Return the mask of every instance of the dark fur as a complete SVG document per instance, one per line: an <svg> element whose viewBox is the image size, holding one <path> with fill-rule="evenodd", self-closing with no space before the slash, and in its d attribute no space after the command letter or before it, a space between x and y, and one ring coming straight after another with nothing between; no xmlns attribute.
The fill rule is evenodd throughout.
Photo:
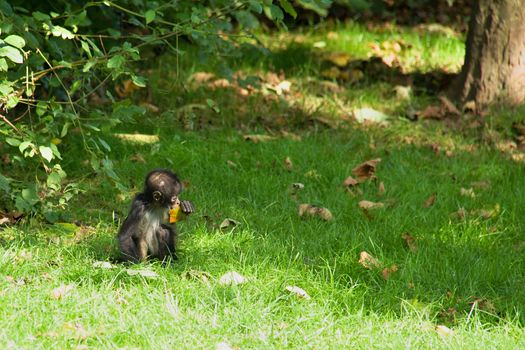
<svg viewBox="0 0 525 350"><path fill-rule="evenodd" d="M184 213L190 213L194 211L193 203L186 201L179 202L178 197L182 189L181 183L176 175L169 170L159 169L150 172L146 177L144 191L134 198L130 211L118 233L118 240L122 261L137 262L152 258L156 258L163 261L170 257L175 258L177 234L175 224L169 224L169 211L172 205L179 204Z"/></svg>

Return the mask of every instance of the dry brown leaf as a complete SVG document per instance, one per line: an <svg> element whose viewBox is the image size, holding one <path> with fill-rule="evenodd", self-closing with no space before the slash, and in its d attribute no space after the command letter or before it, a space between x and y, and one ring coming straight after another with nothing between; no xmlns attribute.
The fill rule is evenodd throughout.
<svg viewBox="0 0 525 350"><path fill-rule="evenodd" d="M61 284L60 286L56 288L51 292L51 296L52 298L57 300L61 299L66 296L69 292L75 288L75 286L74 284L70 284L66 285L65 284Z"/></svg>
<svg viewBox="0 0 525 350"><path fill-rule="evenodd" d="M290 157L286 157L286 159L284 161L284 166L286 170L291 171L293 170L293 165L292 161Z"/></svg>
<svg viewBox="0 0 525 350"><path fill-rule="evenodd" d="M214 78L214 74L206 72L195 72L190 76L188 80L190 81L194 81L198 83L203 83L208 81Z"/></svg>
<svg viewBox="0 0 525 350"><path fill-rule="evenodd" d="M139 275L143 277L148 278L155 279L159 277L159 275L154 271L146 269L125 269L126 273L131 276Z"/></svg>
<svg viewBox="0 0 525 350"><path fill-rule="evenodd" d="M138 153L134 154L136 155L131 156L129 160L134 162L141 163L146 163L146 161L142 154Z"/></svg>
<svg viewBox="0 0 525 350"><path fill-rule="evenodd" d="M298 213L300 217L306 216L313 217L317 216L326 221L329 221L333 219L333 216L330 211L326 208L316 206L311 204L303 203L304 204L300 204L298 209Z"/></svg>
<svg viewBox="0 0 525 350"><path fill-rule="evenodd" d="M365 268L368 269L378 268L382 267L378 260L371 255L365 251L361 251L363 252L360 252L360 257L358 262Z"/></svg>
<svg viewBox="0 0 525 350"><path fill-rule="evenodd" d="M295 286L286 286L285 289L287 291L294 295L307 300L311 298L310 297L307 292L302 289L302 288Z"/></svg>
<svg viewBox="0 0 525 350"><path fill-rule="evenodd" d="M492 314L496 314L496 309L494 305L491 301L487 299L475 298L473 302L469 303L474 307L476 306L480 309Z"/></svg>
<svg viewBox="0 0 525 350"><path fill-rule="evenodd" d="M462 114L461 113L457 108L448 98L444 96L440 96L439 98L446 111L450 114L457 116L459 116Z"/></svg>
<svg viewBox="0 0 525 350"><path fill-rule="evenodd" d="M366 210L382 208L384 207L384 203L379 202L375 202L364 200L363 200L358 203L358 204L360 208Z"/></svg>
<svg viewBox="0 0 525 350"><path fill-rule="evenodd" d="M434 204L437 198L437 194L435 191L424 203L424 207L427 208L428 208Z"/></svg>
<svg viewBox="0 0 525 350"><path fill-rule="evenodd" d="M115 86L115 90L118 96L122 98L130 95L141 88L140 86L135 85L131 79L130 79L123 81L121 85L119 85Z"/></svg>
<svg viewBox="0 0 525 350"><path fill-rule="evenodd" d="M352 174L357 177L358 182L363 182L369 179L376 179L375 174L377 165L381 160L381 158L377 158L375 159L369 160L362 163L352 169Z"/></svg>
<svg viewBox="0 0 525 350"><path fill-rule="evenodd" d="M233 168L237 167L237 164L234 162L230 160L227 160L226 162L228 166Z"/></svg>
<svg viewBox="0 0 525 350"><path fill-rule="evenodd" d="M417 246L415 242L416 239L411 235L408 233L404 233L402 236L402 238L407 246L410 250L410 251L415 252L417 251Z"/></svg>
<svg viewBox="0 0 525 350"><path fill-rule="evenodd" d="M349 176L344 180L343 185L345 187L351 187L355 186L359 184L359 181L350 176Z"/></svg>
<svg viewBox="0 0 525 350"><path fill-rule="evenodd" d="M290 132L283 130L281 130L281 133L282 137L295 141L301 141L302 139L302 137L300 135Z"/></svg>
<svg viewBox="0 0 525 350"><path fill-rule="evenodd" d="M219 226L219 229L223 230L227 229L231 229L241 224L240 223L240 222L236 220L229 218L227 218L223 220Z"/></svg>
<svg viewBox="0 0 525 350"><path fill-rule="evenodd" d="M443 109L442 106L430 105L423 110L416 113L419 119L441 119L445 117L445 114Z"/></svg>
<svg viewBox="0 0 525 350"><path fill-rule="evenodd" d="M454 335L454 331L444 325L437 325L435 329L438 334L442 336L450 336Z"/></svg>
<svg viewBox="0 0 525 350"><path fill-rule="evenodd" d="M160 110L161 109L157 106L151 103L147 102L143 102L142 104L141 102L141 106L145 107L149 112L154 113L158 113Z"/></svg>
<svg viewBox="0 0 525 350"><path fill-rule="evenodd" d="M393 265L389 268L384 268L382 272L382 275L385 280L389 279L393 273L397 272L398 271L398 267L397 265Z"/></svg>
<svg viewBox="0 0 525 350"><path fill-rule="evenodd" d="M460 190L460 195L466 197L475 198L476 196L474 192L473 188L470 188L466 189L462 187Z"/></svg>
<svg viewBox="0 0 525 350"><path fill-rule="evenodd" d="M380 182L378 186L378 195L381 196L385 194L385 187L383 182Z"/></svg>
<svg viewBox="0 0 525 350"><path fill-rule="evenodd" d="M265 142L273 140L277 139L276 138L276 137L268 135L258 134L246 134L248 135L244 135L243 137L245 141L249 141L255 143Z"/></svg>
<svg viewBox="0 0 525 350"><path fill-rule="evenodd" d="M237 272L235 271L230 271L221 276L219 280L219 284L224 285L237 285L242 284L248 282L248 279Z"/></svg>

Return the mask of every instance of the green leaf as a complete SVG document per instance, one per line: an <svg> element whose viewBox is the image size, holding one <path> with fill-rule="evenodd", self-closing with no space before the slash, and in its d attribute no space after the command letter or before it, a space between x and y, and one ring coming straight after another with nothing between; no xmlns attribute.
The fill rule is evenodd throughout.
<svg viewBox="0 0 525 350"><path fill-rule="evenodd" d="M259 1L251 0L253 1L249 1L249 9L253 12L258 13L256 14L261 14L262 12L262 7Z"/></svg>
<svg viewBox="0 0 525 350"><path fill-rule="evenodd" d="M89 71L92 67L96 65L97 61L93 60L89 60L84 66L82 70L84 73Z"/></svg>
<svg viewBox="0 0 525 350"><path fill-rule="evenodd" d="M32 13L33 18L40 21L46 21L51 19L49 15L43 13L38 11L36 11Z"/></svg>
<svg viewBox="0 0 525 350"><path fill-rule="evenodd" d="M0 61L0 71L6 71L8 70L8 66L7 61L3 58L1 58Z"/></svg>
<svg viewBox="0 0 525 350"><path fill-rule="evenodd" d="M272 5L264 7L264 12L267 17L271 20L275 22L279 22L283 20L284 19L284 15L281 9L277 6L272 4Z"/></svg>
<svg viewBox="0 0 525 350"><path fill-rule="evenodd" d="M0 12L7 16L11 16L13 15L13 11L11 5L10 7L9 3L4 0L0 0Z"/></svg>
<svg viewBox="0 0 525 350"><path fill-rule="evenodd" d="M108 60L107 64L107 68L113 69L117 69L124 65L125 61L126 61L124 56L120 55L116 55L114 56Z"/></svg>
<svg viewBox="0 0 525 350"><path fill-rule="evenodd" d="M34 187L30 187L32 188L23 189L21 193L22 193L22 197L27 203L31 205L31 206L35 204L40 200Z"/></svg>
<svg viewBox="0 0 525 350"><path fill-rule="evenodd" d="M11 35L7 37L4 40L6 43L19 49L22 49L25 45L26 44L24 39L21 37L17 35Z"/></svg>
<svg viewBox="0 0 525 350"><path fill-rule="evenodd" d="M156 17L156 13L155 10L147 10L145 14L146 24L148 24L152 22L155 18Z"/></svg>
<svg viewBox="0 0 525 350"><path fill-rule="evenodd" d="M53 152L51 148L46 146L39 146L39 149L40 153L44 159L46 159L50 163L53 158L54 157Z"/></svg>
<svg viewBox="0 0 525 350"><path fill-rule="evenodd" d="M90 49L89 46L89 45L86 41L82 40L81 41L81 46L84 51L85 51L89 58L92 58L92 54Z"/></svg>
<svg viewBox="0 0 525 350"><path fill-rule="evenodd" d="M21 143L21 141L17 139L11 138L6 138L6 142L10 145L16 147L18 147Z"/></svg>
<svg viewBox="0 0 525 350"><path fill-rule="evenodd" d="M19 147L20 152L23 153L28 147L32 145L33 144L29 141L25 141L21 143L20 143L18 147Z"/></svg>
<svg viewBox="0 0 525 350"><path fill-rule="evenodd" d="M47 183L48 187L49 187L55 190L59 190L60 188L61 180L62 180L60 176L57 172L52 172L52 173L48 175L46 183Z"/></svg>
<svg viewBox="0 0 525 350"><path fill-rule="evenodd" d="M10 184L10 179L6 177L1 174L0 175L0 190L4 191L5 193L9 193L10 191L10 187L9 182Z"/></svg>
<svg viewBox="0 0 525 350"><path fill-rule="evenodd" d="M60 26L54 26L54 24L51 28L51 33L53 36L60 37L64 39L74 39L74 37L75 37L73 33L67 29Z"/></svg>
<svg viewBox="0 0 525 350"><path fill-rule="evenodd" d="M134 85L141 87L146 87L146 78L141 76L132 75L132 81Z"/></svg>
<svg viewBox="0 0 525 350"><path fill-rule="evenodd" d="M288 0L279 0L281 8L295 19L297 17L297 13L291 4Z"/></svg>
<svg viewBox="0 0 525 350"><path fill-rule="evenodd" d="M36 109L36 114L40 117L42 117L45 113L47 110L48 105L47 102L43 101L39 101L37 104Z"/></svg>
<svg viewBox="0 0 525 350"><path fill-rule="evenodd" d="M4 47L0 47L0 57L5 57L9 58L12 62L20 64L23 63L23 57L21 53L17 48L10 46L2 46Z"/></svg>

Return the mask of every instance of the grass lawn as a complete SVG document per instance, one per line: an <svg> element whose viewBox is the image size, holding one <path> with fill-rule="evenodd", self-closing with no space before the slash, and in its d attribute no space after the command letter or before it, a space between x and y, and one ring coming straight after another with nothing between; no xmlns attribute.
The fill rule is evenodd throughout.
<svg viewBox="0 0 525 350"><path fill-rule="evenodd" d="M411 30L399 28L376 33L352 24L323 31L337 33L341 40L327 43L324 53L312 53L303 66L272 57L242 68L250 74L278 70L279 63L292 83L291 93L284 97L260 92L241 97L238 90L198 87L180 90L169 84L170 74L156 68L151 75L154 99L166 112L141 119L116 131L159 134L159 141L152 144L133 143L106 135L117 173L131 193L119 193L107 179L89 175L89 167L68 154L68 175L80 180L84 192L72 205L69 215L83 224L27 222L0 230L0 348L61 348L138 348L272 349L409 348L514 349L525 348L524 322L525 246L523 211L524 166L493 147L480 133L508 137L498 129L520 113L515 110L495 111L481 131L451 127L442 122L410 122L403 118L405 108L423 106L434 97L421 91L408 101L395 96L391 81L376 82L365 70L363 80L330 85L328 91L319 76L324 64L322 54L352 50L364 59L371 41L403 40L422 52L421 71L460 66L462 42L445 34L418 35ZM145 173L156 167L170 167L180 174L187 188L182 197L194 202L198 212L178 226L180 232L179 259L163 266L156 261L130 266L111 262L116 255L115 238L120 220L126 215L132 194L140 190ZM377 108L390 115L390 126L363 126L347 121L335 125L349 108ZM349 192L342 184L357 165L379 157L374 180L365 181ZM334 220L298 217L298 205L307 202L330 210ZM284 37L278 45L307 37L303 48L322 39L301 33ZM239 285L221 283L221 275L235 271L247 279ZM244 140L245 134L268 134L276 138L257 143ZM383 207L364 211L358 205L363 200L383 203ZM365 268L359 261L363 251L376 259ZM196 63L185 63L187 74L203 69ZM286 290L294 285L307 292L307 298ZM239 222L236 226L218 227L226 217ZM291 196L291 184L302 183L305 188ZM209 109L208 97L221 112Z"/></svg>

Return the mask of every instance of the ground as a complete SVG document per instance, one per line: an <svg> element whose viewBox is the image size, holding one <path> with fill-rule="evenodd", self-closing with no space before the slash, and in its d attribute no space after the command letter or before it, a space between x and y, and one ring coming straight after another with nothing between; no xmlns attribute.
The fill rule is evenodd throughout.
<svg viewBox="0 0 525 350"><path fill-rule="evenodd" d="M351 23L304 33L285 34L278 40L261 37L277 53L269 58L233 62L236 80L221 80L215 62L181 62L178 73L168 53L150 73L150 93L136 92L128 97L150 110L146 115L118 128L120 133L159 134L158 141L136 137L125 141L111 133L106 136L116 171L130 192L120 193L107 179L88 175L88 165L71 158L68 172L72 178L81 179L84 191L69 210L70 221L51 224L28 220L0 231L0 343L2 348L240 348L524 348L523 294L525 245L523 211L524 166L519 143L508 126L520 116L520 110L498 109L481 118L446 116L439 120L421 119L416 112L436 103L437 86L460 68L464 45L461 35L422 28L369 28ZM141 189L144 174L155 166L176 169L187 187L182 197L194 201L198 213L180 223L179 259L164 265L154 261L131 266L115 263L115 235L134 194ZM342 185L361 163L378 158L372 176L353 187ZM387 123L355 122L353 116L364 107L381 112ZM299 216L298 207L305 203L329 209L332 218ZM383 204L380 208L363 209L364 200ZM237 283L224 281L228 272L238 272ZM407 96L395 86L411 86ZM183 80L184 90L172 81ZM305 186L295 191L295 183Z"/></svg>

